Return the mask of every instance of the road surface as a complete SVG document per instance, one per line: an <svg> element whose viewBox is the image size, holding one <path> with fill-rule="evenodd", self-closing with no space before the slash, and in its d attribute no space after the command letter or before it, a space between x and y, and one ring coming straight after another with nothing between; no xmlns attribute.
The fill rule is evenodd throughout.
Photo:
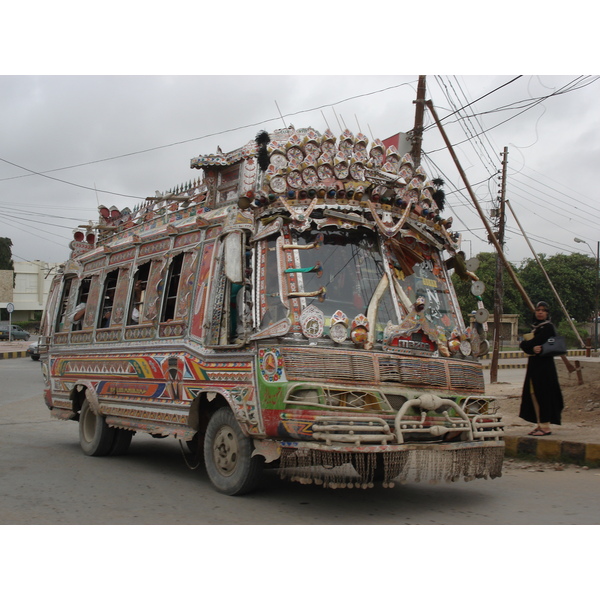
<svg viewBox="0 0 600 600"><path fill-rule="evenodd" d="M191 470L178 441L171 439L155 439L145 434L135 435L128 455L117 457L86 457L79 448L77 423L52 419L42 399L42 381L39 364L27 358L0 362L0 469L3 491L0 501L0 523L5 524L149 524L318 525L388 525L599 524L598 492L600 488L600 469L587 470L570 466L559 472L546 465L515 462L507 463L502 478L443 484L409 483L391 489L377 488L366 490L343 489L332 490L280 480L276 472L268 472L264 487L249 497L229 497L218 493L211 487L203 466Z"/></svg>

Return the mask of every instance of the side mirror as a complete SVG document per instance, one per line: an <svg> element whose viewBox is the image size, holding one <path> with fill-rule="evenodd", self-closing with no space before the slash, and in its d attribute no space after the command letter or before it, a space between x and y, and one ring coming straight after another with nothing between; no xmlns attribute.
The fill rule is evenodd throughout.
<svg viewBox="0 0 600 600"><path fill-rule="evenodd" d="M228 279L233 283L243 283L243 258L244 254L243 239L243 233L240 231L235 231L230 233L226 236L224 244L225 260L225 273Z"/></svg>

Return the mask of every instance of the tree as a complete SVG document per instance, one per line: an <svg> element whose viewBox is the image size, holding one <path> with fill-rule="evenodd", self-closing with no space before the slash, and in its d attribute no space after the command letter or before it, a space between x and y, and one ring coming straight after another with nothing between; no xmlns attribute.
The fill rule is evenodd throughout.
<svg viewBox="0 0 600 600"><path fill-rule="evenodd" d="M487 252L476 255L480 263L476 273L477 277L485 284L485 291L481 297L485 308L492 314L494 306L494 287L496 276L496 260L497 254L493 252ZM467 325L470 321L469 316L478 309L478 298L471 293L472 281L463 281L453 272L452 279L462 311L463 317ZM503 309L504 314L521 314L522 310L521 297L511 278L505 273L504 280Z"/></svg>
<svg viewBox="0 0 600 600"><path fill-rule="evenodd" d="M537 255L570 317L577 322L589 322L594 313L596 294L596 260L582 253L558 254L548 258L543 254ZM549 304L552 320L557 326L566 319L561 307L545 275L535 259L526 259L518 266L512 265L518 279L530 300L534 305L541 299ZM526 329L533 318L532 312L505 270L504 283L503 310L504 314L519 314L522 327ZM496 274L496 253L481 253L476 256L481 262L476 274L486 287L482 297L484 306L492 315L494 306L494 285ZM477 309L477 299L471 292L471 281L463 281L454 273L452 278L466 324L470 322L469 315Z"/></svg>
<svg viewBox="0 0 600 600"><path fill-rule="evenodd" d="M8 238L0 237L0 270L4 270L13 271L13 287L15 278L14 269L14 265L12 259L12 251L11 253L12 241ZM6 309L2 308L0 311L0 320L5 320L9 317Z"/></svg>
<svg viewBox="0 0 600 600"><path fill-rule="evenodd" d="M571 254L559 254L549 257L542 254L538 257L563 304L568 314L573 320L581 322L588 322L592 317L594 311L596 294L596 260L579 252ZM553 323L558 324L566 318L563 311L538 263L533 259L528 259L521 264L519 271L519 279L534 304L541 300L546 301L549 305ZM527 308L525 314L529 315L530 311Z"/></svg>
<svg viewBox="0 0 600 600"><path fill-rule="evenodd" d="M12 242L10 238L0 237L0 270L14 270L14 266L12 258L12 250L11 252Z"/></svg>

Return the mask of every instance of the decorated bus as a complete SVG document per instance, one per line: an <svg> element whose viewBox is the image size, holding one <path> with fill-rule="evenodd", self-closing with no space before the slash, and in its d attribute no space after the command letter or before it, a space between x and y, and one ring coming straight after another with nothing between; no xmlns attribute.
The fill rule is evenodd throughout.
<svg viewBox="0 0 600 600"><path fill-rule="evenodd" d="M333 488L387 486L406 479L450 480L500 477L504 452L503 427L494 399L485 395L481 357L488 347L484 325L464 322L450 276L453 271L478 283L460 251L460 238L444 215L443 180L430 178L409 152L401 155L396 147L347 130L340 134L291 127L259 134L242 148L193 158L194 180L146 200L134 209L100 206L98 220L76 230L69 257L54 280L42 322L42 359L46 404L55 418L78 421L81 449L91 457L126 453L134 434L178 438L188 454L203 462L214 488L229 495L248 493L259 484L264 469L273 468L284 478Z"/></svg>

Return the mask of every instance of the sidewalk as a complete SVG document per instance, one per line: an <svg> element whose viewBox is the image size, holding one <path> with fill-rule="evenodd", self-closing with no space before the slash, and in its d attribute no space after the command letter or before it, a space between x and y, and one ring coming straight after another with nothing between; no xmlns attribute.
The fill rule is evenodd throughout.
<svg viewBox="0 0 600 600"><path fill-rule="evenodd" d="M35 336L32 336L29 341L17 340L19 341L0 341L0 360L3 359L27 357L26 350L35 340Z"/></svg>
<svg viewBox="0 0 600 600"><path fill-rule="evenodd" d="M552 426L552 435L541 437L531 436L527 434L534 429L535 425L524 421L517 416L522 383L514 384L499 383L486 385L486 393L497 398L505 427L504 441L506 445L505 456L559 463L569 463L585 466L600 468L600 427L592 423L582 423L564 422L559 426ZM510 404L510 409L506 408L506 404Z"/></svg>
<svg viewBox="0 0 600 600"><path fill-rule="evenodd" d="M517 411L514 406L521 392L523 372L503 372L502 379L508 379L504 382L489 383L489 374L486 375L486 395L497 397L505 427L506 456L562 463L571 463L600 468L600 427L589 424L567 423L553 428L552 435L545 437L534 437L526 435L534 427L518 418ZM0 359L21 358L27 357L26 350L35 339L32 335L30 341L0 342ZM524 369L526 360L522 352L520 358L504 358L498 369ZM587 358L579 354L571 355L572 350L568 357L574 356L583 363L588 361L598 363L600 358ZM489 360L482 360L485 369Z"/></svg>

